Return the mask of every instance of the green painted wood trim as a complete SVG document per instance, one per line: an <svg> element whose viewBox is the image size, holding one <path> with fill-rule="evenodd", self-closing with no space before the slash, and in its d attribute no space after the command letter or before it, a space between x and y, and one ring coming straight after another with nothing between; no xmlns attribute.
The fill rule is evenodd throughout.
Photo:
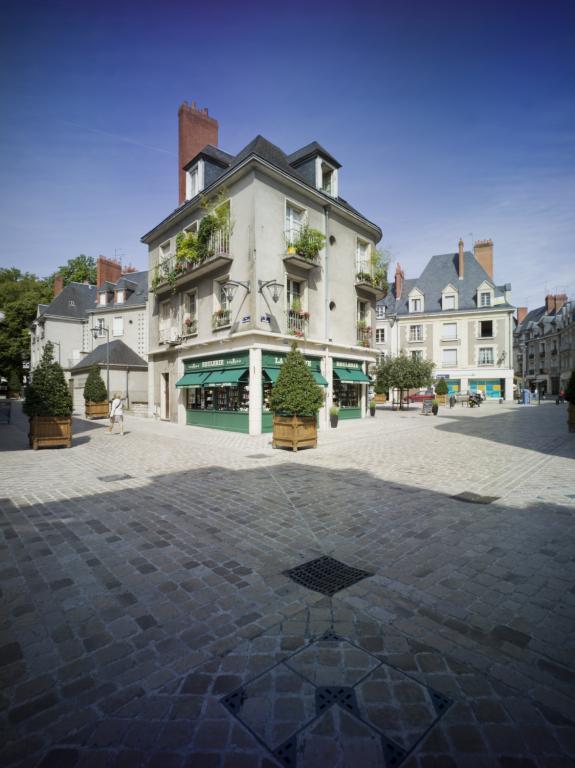
<svg viewBox="0 0 575 768"><path fill-rule="evenodd" d="M273 430L273 413L265 411L267 412L262 412L262 433L271 433Z"/></svg>
<svg viewBox="0 0 575 768"><path fill-rule="evenodd" d="M339 418L340 420L361 418L361 408L345 408L341 407L339 411Z"/></svg>
<svg viewBox="0 0 575 768"><path fill-rule="evenodd" d="M186 424L193 426L199 426L236 432L249 433L249 414L244 412L227 411L199 410L186 410Z"/></svg>

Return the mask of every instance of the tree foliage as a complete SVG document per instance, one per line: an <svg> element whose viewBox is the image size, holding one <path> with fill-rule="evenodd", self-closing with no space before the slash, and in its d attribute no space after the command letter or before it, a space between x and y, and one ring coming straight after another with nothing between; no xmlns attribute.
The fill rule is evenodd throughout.
<svg viewBox="0 0 575 768"><path fill-rule="evenodd" d="M11 370L8 379L8 388L9 392L19 394L20 392L22 379L21 378L16 370Z"/></svg>
<svg viewBox="0 0 575 768"><path fill-rule="evenodd" d="M21 381L23 357L28 358L30 354L30 348L29 325L37 315L37 304L42 303L48 303L51 299L51 289L48 282L28 273L22 273L18 268L0 268L0 309L5 315L4 319L0 321L0 375L7 377L11 370L16 371Z"/></svg>
<svg viewBox="0 0 575 768"><path fill-rule="evenodd" d="M565 390L565 399L571 404L575 405L575 371L573 371L570 376L569 382Z"/></svg>
<svg viewBox="0 0 575 768"><path fill-rule="evenodd" d="M375 392L383 395L393 389L406 390L431 386L432 380L433 361L420 360L408 357L403 353L396 357L386 357L381 360L376 370L376 377Z"/></svg>
<svg viewBox="0 0 575 768"><path fill-rule="evenodd" d="M32 374L32 381L27 390L23 410L29 416L50 416L67 417L71 416L73 408L72 397L66 382L63 370L53 357L53 346L51 342L47 342L42 355L41 361Z"/></svg>
<svg viewBox="0 0 575 768"><path fill-rule="evenodd" d="M443 396L448 394L448 386L444 378L440 378L435 387L435 391L437 395Z"/></svg>
<svg viewBox="0 0 575 768"><path fill-rule="evenodd" d="M84 388L83 394L85 401L94 402L104 402L108 400L108 395L106 387L100 373L100 369L98 365L93 365L90 369Z"/></svg>
<svg viewBox="0 0 575 768"><path fill-rule="evenodd" d="M316 384L303 356L298 350L294 342L282 366L276 383L273 387L270 398L270 408L275 413L282 413L301 416L314 416L323 405L324 395L320 386Z"/></svg>
<svg viewBox="0 0 575 768"><path fill-rule="evenodd" d="M56 273L61 275L63 279L63 285L66 286L73 282L82 282L87 281L91 284L96 284L96 261L93 257L82 254L71 259L63 266L59 267Z"/></svg>

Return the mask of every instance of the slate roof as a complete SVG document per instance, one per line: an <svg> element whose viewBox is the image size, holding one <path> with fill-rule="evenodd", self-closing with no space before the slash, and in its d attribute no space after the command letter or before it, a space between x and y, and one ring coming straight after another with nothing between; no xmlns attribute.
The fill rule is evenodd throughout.
<svg viewBox="0 0 575 768"><path fill-rule="evenodd" d="M237 167L251 156L257 157L267 162L274 167L282 171L310 189L324 197L327 203L335 201L340 205L361 218L367 223L381 231L379 227L367 219L344 199L340 197L334 198L313 186L302 176L294 165L306 157L311 156L316 152L322 155L331 163L340 168L340 164L315 141L288 156L278 147L261 135L257 135L254 139L245 146L237 155L233 156L220 150L212 145L206 145L184 168L190 168L201 154L217 158L226 165L211 186L217 182L221 176ZM157 229L168 222L180 212L191 204L196 198L189 201L185 201L154 228L141 237L141 241L146 242L149 237ZM205 194L211 187L207 188L201 192Z"/></svg>
<svg viewBox="0 0 575 768"><path fill-rule="evenodd" d="M85 319L87 311L93 307L96 299L96 287L92 285L87 285L82 283L74 282L65 286L59 295L53 299L49 305L39 305L39 314L37 319L47 316L53 316L66 317L80 320Z"/></svg>
<svg viewBox="0 0 575 768"><path fill-rule="evenodd" d="M228 168L234 158L232 154L226 152L211 144L208 144L194 157L184 166L184 170L188 170L192 167L199 157L204 157Z"/></svg>
<svg viewBox="0 0 575 768"><path fill-rule="evenodd" d="M104 311L107 309L116 309L145 304L148 297L148 271L125 273L117 283L105 282L97 292L101 292L104 288L111 292L117 289L125 289L130 292L126 295L124 302L119 303L113 302L109 302L104 305L96 305L94 299L88 311L97 312Z"/></svg>
<svg viewBox="0 0 575 768"><path fill-rule="evenodd" d="M477 306L477 288L486 281L494 288L494 298L503 297L505 288L510 291L510 285L496 286L491 280L472 252L466 251L464 255L464 277L460 281L457 269L458 253L451 253L432 256L419 278L404 280L401 296L396 298L394 283L387 297L379 303L385 306L388 313L400 315L409 315L408 294L415 288L419 289L424 296L424 313L434 312L443 313L441 302L442 291L450 284L458 290L458 310L476 310L481 308ZM512 307L507 303L497 303L495 308Z"/></svg>
<svg viewBox="0 0 575 768"><path fill-rule="evenodd" d="M109 343L109 362L111 366L116 366L134 368L138 367L147 369L147 362L120 340L114 340ZM82 370L96 364L105 366L107 361L106 343L98 346L71 369L74 371Z"/></svg>

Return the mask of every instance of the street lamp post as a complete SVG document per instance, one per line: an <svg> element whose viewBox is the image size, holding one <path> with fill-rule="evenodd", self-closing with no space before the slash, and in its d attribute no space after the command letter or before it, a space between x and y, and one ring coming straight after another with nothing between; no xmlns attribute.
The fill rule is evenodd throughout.
<svg viewBox="0 0 575 768"><path fill-rule="evenodd" d="M107 379L107 383L108 399L110 396L110 381L109 377L110 373L109 366L109 329L103 325L91 328L94 339L97 339L104 331L106 335L106 359Z"/></svg>

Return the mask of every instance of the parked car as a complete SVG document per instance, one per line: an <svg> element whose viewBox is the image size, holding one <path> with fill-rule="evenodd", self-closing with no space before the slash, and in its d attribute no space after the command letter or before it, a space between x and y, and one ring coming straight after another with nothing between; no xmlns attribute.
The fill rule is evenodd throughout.
<svg viewBox="0 0 575 768"><path fill-rule="evenodd" d="M427 389L427 390L408 396L407 401L416 403L417 402L421 402L428 399L433 400L435 395L432 389Z"/></svg>

